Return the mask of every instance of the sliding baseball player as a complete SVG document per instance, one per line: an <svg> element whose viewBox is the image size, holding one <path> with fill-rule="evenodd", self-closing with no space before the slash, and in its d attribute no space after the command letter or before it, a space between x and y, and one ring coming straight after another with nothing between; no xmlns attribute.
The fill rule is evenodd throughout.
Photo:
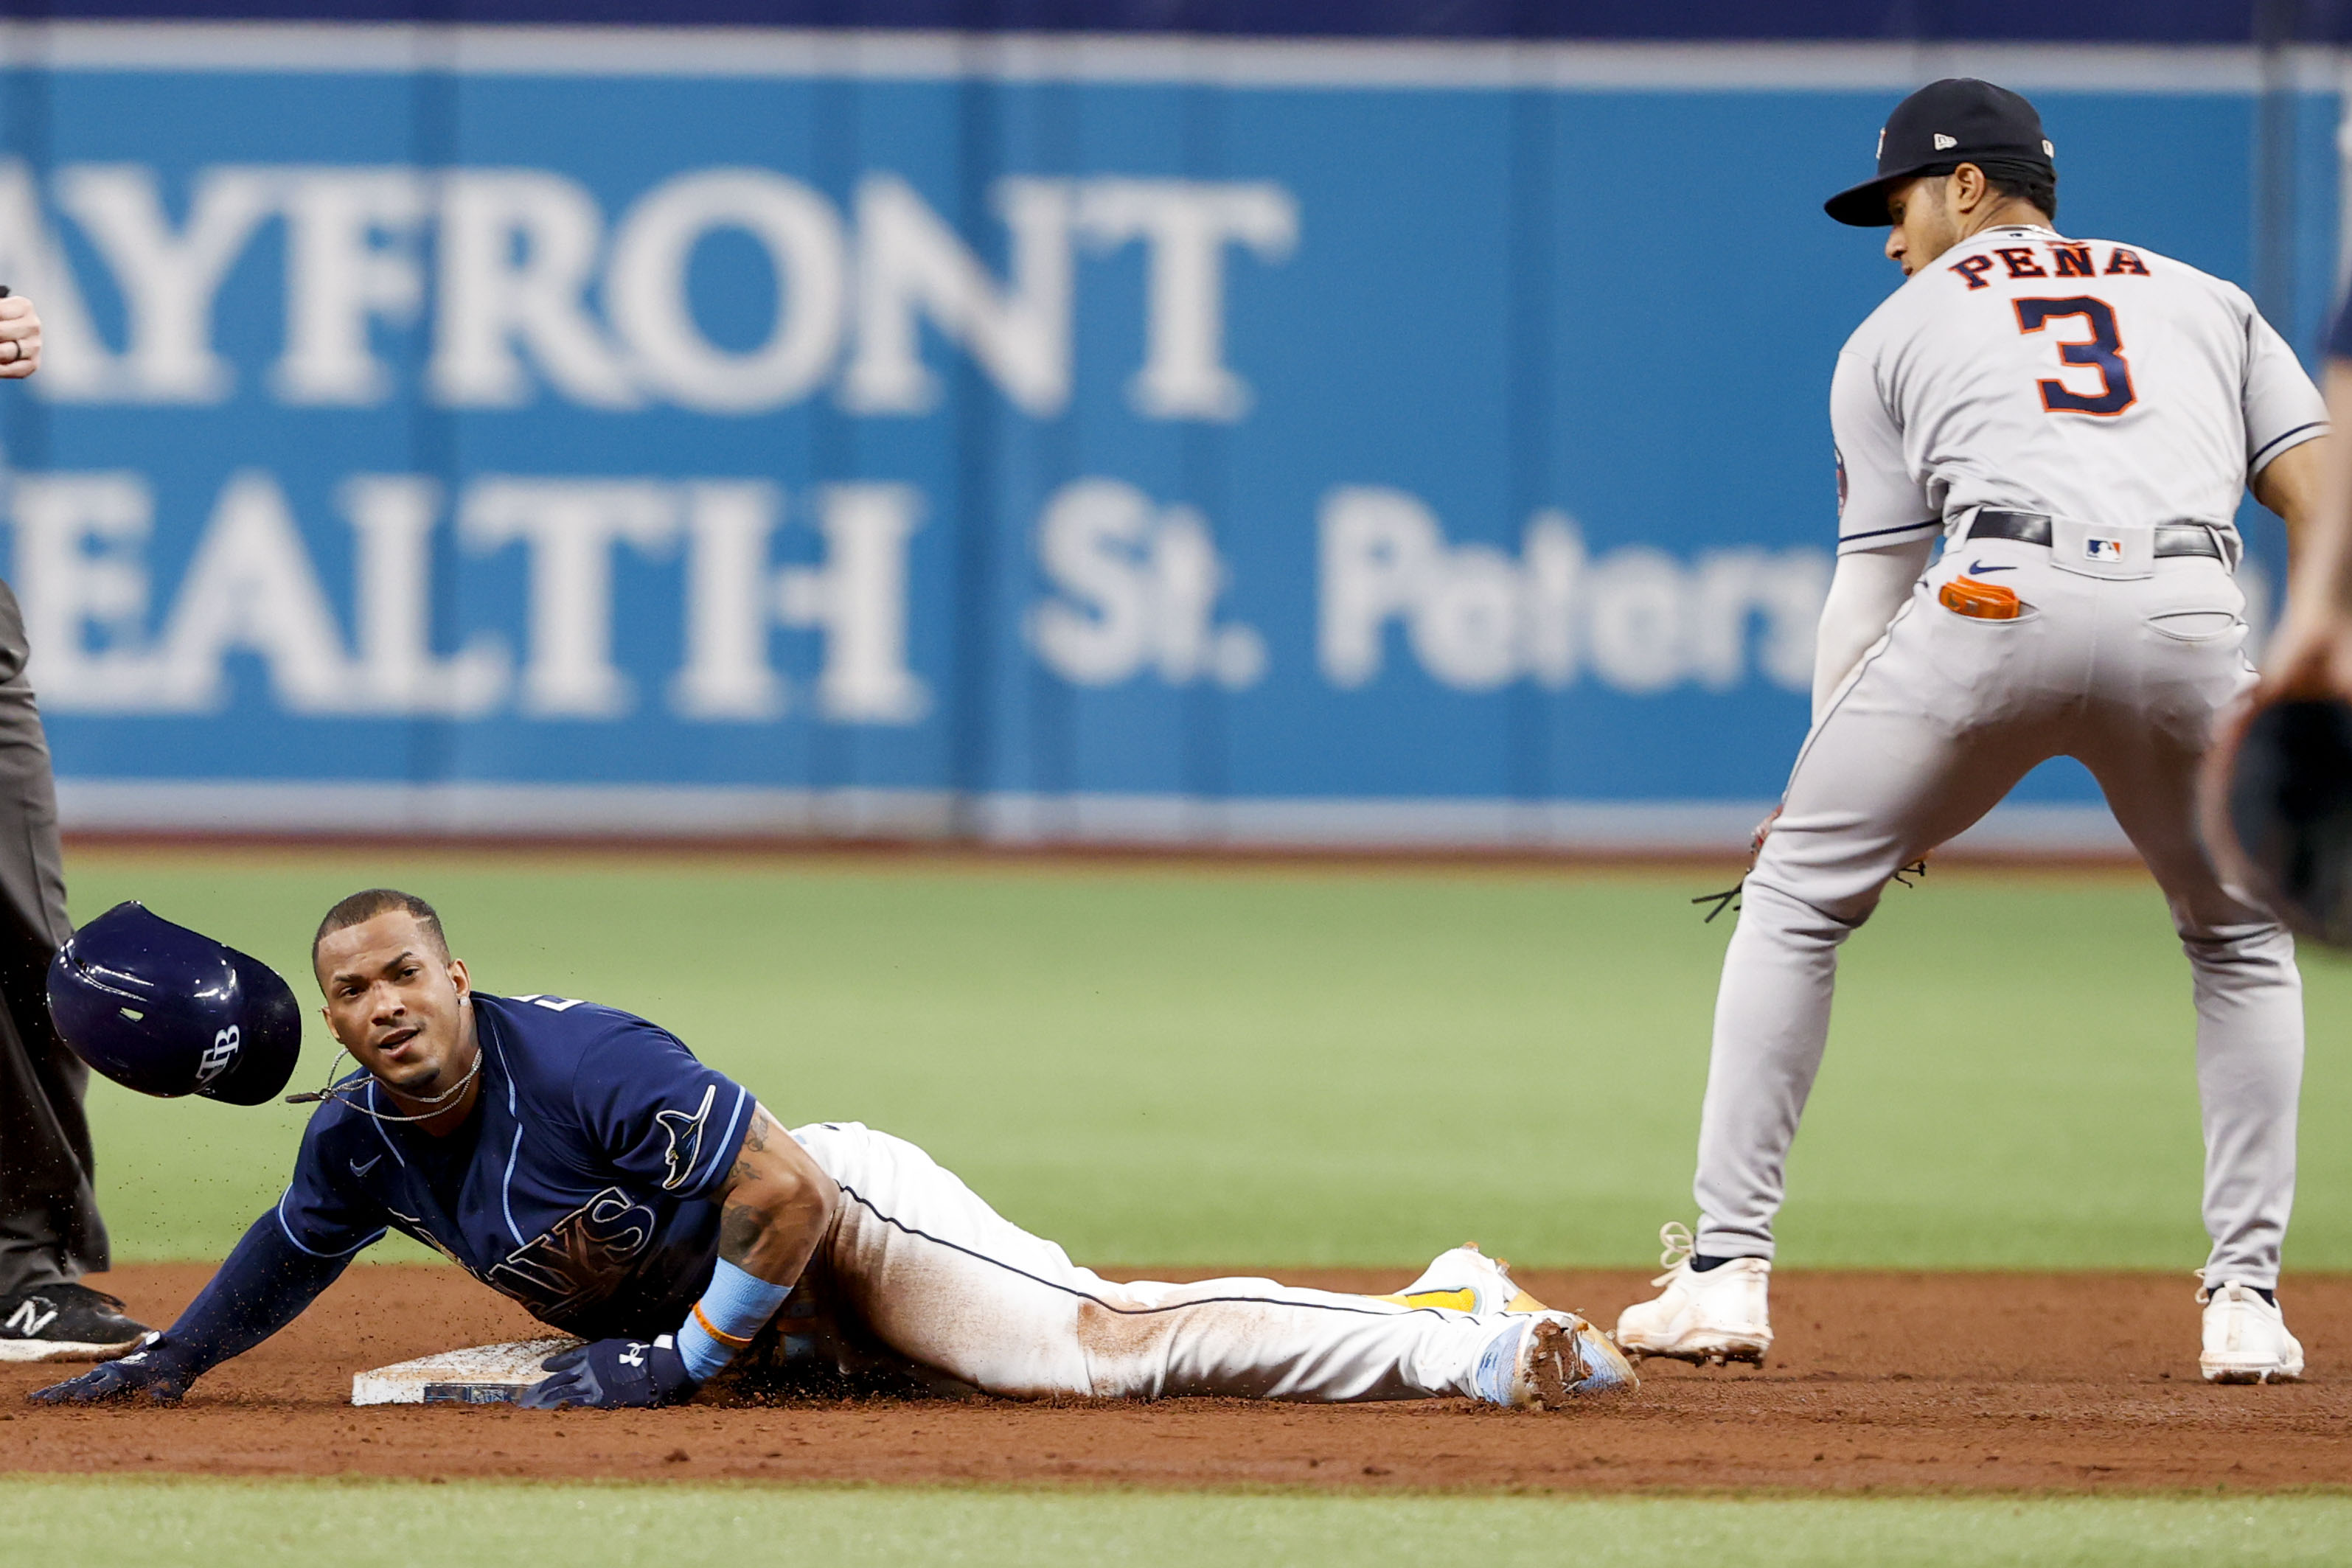
<svg viewBox="0 0 2352 1568"><path fill-rule="evenodd" d="M2064 236L2056 228L2054 152L2026 99L1979 80L1941 80L1898 105L1881 132L1877 176L1826 204L1841 223L1892 228L1885 250L1908 279L1861 325L1839 356L1830 392L1841 497L1839 562L1819 628L1812 727L1758 850L1722 973L1698 1150L1696 1237L1670 1225L1662 1294L1622 1313L1616 1338L1629 1354L1760 1363L1772 1341L1767 1290L1787 1155L1823 1051L1839 945L1871 915L1890 875L1978 821L2035 764L2062 754L2083 761L2168 898L2193 976L2205 1146L2202 1373L2215 1382L2298 1378L2305 1361L2274 1294L2295 1173L2295 1115L2304 1043L2300 983L2288 935L2221 886L2193 837L2193 776L2216 716L2256 679L2246 659L2234 515L2246 487L2296 531L2314 505L2326 413L2294 355L2239 288L2139 246Z"/></svg>
<svg viewBox="0 0 2352 1568"><path fill-rule="evenodd" d="M209 1368L257 1344L297 1316L363 1249L394 1228L434 1248L545 1322L587 1342L550 1360L524 1406L651 1406L678 1403L761 1340L803 1273L819 1266L866 1335L915 1367L997 1395L1018 1397L1217 1395L1318 1402L1463 1396L1496 1405L1549 1407L1636 1383L1629 1364L1589 1322L1538 1305L1473 1248L1454 1249L1397 1298L1335 1294L1244 1278L1182 1285L1108 1282L1009 1222L914 1145L853 1123L784 1129L746 1087L699 1063L675 1037L638 1017L572 998L477 993L424 900L381 888L349 896L325 916L312 951L330 1030L363 1069L334 1085L307 1127L291 1184L175 1323L130 1355L34 1396L47 1402L178 1398ZM214 1015L215 995L153 999L155 988L131 983L204 939L130 905L83 929L52 974L58 1015L85 1021L76 1048L120 1065L124 1036L189 1058L218 1048L228 1073L254 1020ZM139 1022L75 998L137 993ZM160 1047L158 1013L184 1010Z"/></svg>

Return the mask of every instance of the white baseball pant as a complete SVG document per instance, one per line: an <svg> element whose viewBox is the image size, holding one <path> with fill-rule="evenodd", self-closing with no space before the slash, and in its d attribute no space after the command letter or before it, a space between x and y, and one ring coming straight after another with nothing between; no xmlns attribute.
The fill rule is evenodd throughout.
<svg viewBox="0 0 2352 1568"><path fill-rule="evenodd" d="M992 1394L1029 1399L1064 1396L1141 1398L1208 1394L1301 1401L1360 1401L1474 1394L1471 1378L1482 1350L1508 1319L1237 1278L1183 1284L1109 1281L1071 1262L1062 1248L1015 1227L915 1145L854 1123L805 1125L792 1134L842 1189L842 1215L826 1243L826 1259L845 1300L891 1351Z"/></svg>
<svg viewBox="0 0 2352 1568"><path fill-rule="evenodd" d="M1770 1256L1788 1153L1824 1049L1839 945L1869 917L1892 873L1978 821L2037 763L2062 754L2083 761L2165 894L2192 970L2206 1159L2203 1210L2211 1242L2205 1280L2274 1287L2294 1186L2296 1109L2304 1047L2301 988L2290 936L2270 917L2227 893L2202 855L2193 830L2194 776L2216 715L2255 679L2243 653L2242 594L2221 562L2202 557L2157 559L2147 576L2105 579L2055 567L2051 548L1990 538L1955 543L1928 572L1811 733L1793 770L1781 810L1750 874L1721 977L1695 1187L1702 1217L1696 1250L1712 1257ZM2015 589L2032 612L2012 622L1967 619L1938 604L1940 585L1967 571Z"/></svg>

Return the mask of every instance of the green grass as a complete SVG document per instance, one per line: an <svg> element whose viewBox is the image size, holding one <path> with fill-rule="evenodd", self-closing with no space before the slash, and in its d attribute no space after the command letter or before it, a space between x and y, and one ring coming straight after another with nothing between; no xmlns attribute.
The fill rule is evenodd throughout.
<svg viewBox="0 0 2352 1568"><path fill-rule="evenodd" d="M352 887L390 880L434 898L485 989L580 994L655 1017L790 1120L859 1119L919 1141L1009 1214L1090 1261L1411 1265L1470 1236L1525 1264L1643 1265L1660 1220L1689 1217L1688 1176L1725 922L1703 926L1686 901L1709 873L1486 873L813 861L565 862L443 856L142 856L112 852L73 859L74 909L83 918L131 895L278 964L309 1003L306 938L320 910ZM2189 1269L2203 1258L2189 977L2155 892L2135 879L1941 873L1887 904L1849 947L1832 1051L1794 1159L1782 1256L1790 1265ZM146 1100L104 1085L92 1092L106 1210L124 1259L216 1257L283 1185L303 1113ZM2352 1269L2352 970L2314 963L2302 1196L2290 1266ZM324 1028L314 1023L302 1082L327 1071Z"/></svg>
<svg viewBox="0 0 2352 1568"><path fill-rule="evenodd" d="M155 1567L237 1563L241 1568L542 1563L579 1565L795 1560L846 1568L870 1563L1361 1564L1575 1563L1599 1568L1692 1563L1905 1565L2313 1564L2352 1562L2352 1498L2315 1496L2250 1499L1695 1500L1392 1497L610 1485L146 1482L114 1479L0 1481L13 1561Z"/></svg>

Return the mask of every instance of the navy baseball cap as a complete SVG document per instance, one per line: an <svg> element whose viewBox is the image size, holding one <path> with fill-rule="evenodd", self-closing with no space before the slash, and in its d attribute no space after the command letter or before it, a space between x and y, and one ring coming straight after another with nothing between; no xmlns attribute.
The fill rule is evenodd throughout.
<svg viewBox="0 0 2352 1568"><path fill-rule="evenodd" d="M47 986L49 1012L59 1035L91 1068L127 1088L163 1098L195 1093L233 1104L257 1105L279 1093L291 1075L300 1051L300 1010L288 984L264 963L209 937L163 919L135 901L121 904L77 930L51 961Z"/></svg>
<svg viewBox="0 0 2352 1568"><path fill-rule="evenodd" d="M1824 204L1826 214L1840 223L1861 227L1890 226L1886 198L1896 186L1924 174L1949 171L1963 162L1974 162L1991 174L2029 168L2044 172L2055 182L2054 148L2045 135L2037 111L2024 97L1992 84L1971 78L1946 78L1918 89L1897 105L1881 130L1876 177L1836 194Z"/></svg>

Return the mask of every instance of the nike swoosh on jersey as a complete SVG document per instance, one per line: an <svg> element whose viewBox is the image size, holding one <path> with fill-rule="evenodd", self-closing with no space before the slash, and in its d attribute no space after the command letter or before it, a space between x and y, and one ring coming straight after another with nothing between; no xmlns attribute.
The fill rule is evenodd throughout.
<svg viewBox="0 0 2352 1568"><path fill-rule="evenodd" d="M1966 570L1971 575L1980 575L2001 570L2015 570L2014 565L1988 565L1973 559Z"/></svg>
<svg viewBox="0 0 2352 1568"><path fill-rule="evenodd" d="M363 1177L379 1164L383 1156L379 1155L363 1163L355 1160L351 1162L351 1170L355 1176Z"/></svg>

